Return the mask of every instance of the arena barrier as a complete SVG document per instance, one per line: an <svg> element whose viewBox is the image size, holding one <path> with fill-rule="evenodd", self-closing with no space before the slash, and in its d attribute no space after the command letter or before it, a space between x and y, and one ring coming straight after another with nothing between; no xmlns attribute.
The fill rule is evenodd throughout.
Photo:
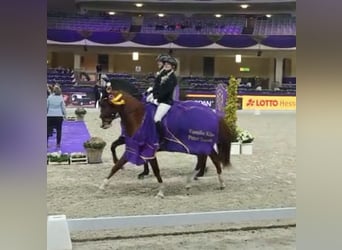
<svg viewBox="0 0 342 250"><path fill-rule="evenodd" d="M237 105L239 110L274 110L281 111L296 110L296 96L277 93L273 93L268 91L250 91L252 92L241 93L237 96L238 101ZM190 100L198 102L217 111L218 112L223 114L227 98L227 90L225 84L218 84L215 90L200 91L194 90L186 90L181 96L181 91L178 84L174 92L174 99L178 101L182 95L182 100ZM93 108L95 103L95 99L92 86L74 86L72 87L63 87L63 93L64 99L67 107L80 107Z"/></svg>
<svg viewBox="0 0 342 250"><path fill-rule="evenodd" d="M66 219L66 215L48 216L47 237L48 250L67 250L72 249L70 234L71 232L86 231L94 231L114 229L123 229L141 227L156 227L177 226L222 223L238 223L258 221L276 220L295 219L296 215L296 207L289 207L287 208L253 209L249 210L216 211L212 212L186 213L171 214L151 215L124 216L70 219Z"/></svg>
<svg viewBox="0 0 342 250"><path fill-rule="evenodd" d="M239 93L237 97L237 109L240 110L257 111L259 114L259 111L296 111L296 96L294 95L282 94L274 92L266 91L256 91L246 92L242 93ZM216 110L219 114L224 115L225 111L226 102L228 98L226 86L225 84L218 84L215 91L185 91L183 99L186 100L190 100L198 102L206 106Z"/></svg>

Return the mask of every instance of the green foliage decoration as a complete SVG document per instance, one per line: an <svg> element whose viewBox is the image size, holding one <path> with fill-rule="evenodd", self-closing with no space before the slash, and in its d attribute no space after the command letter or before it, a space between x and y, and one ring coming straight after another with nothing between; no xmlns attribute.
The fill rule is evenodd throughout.
<svg viewBox="0 0 342 250"><path fill-rule="evenodd" d="M227 95L228 99L226 103L225 110L225 120L233 135L234 141L237 141L238 134L237 127L237 102L238 86L238 82L235 77L231 76L229 80L229 83L227 89Z"/></svg>

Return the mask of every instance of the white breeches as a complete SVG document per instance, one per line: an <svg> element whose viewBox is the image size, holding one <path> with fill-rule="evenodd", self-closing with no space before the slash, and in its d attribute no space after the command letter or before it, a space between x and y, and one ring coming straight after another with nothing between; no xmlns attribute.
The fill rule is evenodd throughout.
<svg viewBox="0 0 342 250"><path fill-rule="evenodd" d="M157 108L154 118L154 121L157 122L161 121L163 117L164 117L171 107L172 106L164 103L160 103Z"/></svg>

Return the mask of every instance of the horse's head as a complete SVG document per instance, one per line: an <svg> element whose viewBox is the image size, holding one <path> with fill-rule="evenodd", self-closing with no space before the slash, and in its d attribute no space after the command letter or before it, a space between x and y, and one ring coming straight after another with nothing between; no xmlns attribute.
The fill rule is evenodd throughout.
<svg viewBox="0 0 342 250"><path fill-rule="evenodd" d="M102 98L99 103L100 109L100 117L102 121L101 128L106 129L110 127L113 120L117 117L119 112L122 108L122 107L125 103L125 101L123 98L123 93L122 93L118 91L112 91L111 89L107 88L107 95Z"/></svg>

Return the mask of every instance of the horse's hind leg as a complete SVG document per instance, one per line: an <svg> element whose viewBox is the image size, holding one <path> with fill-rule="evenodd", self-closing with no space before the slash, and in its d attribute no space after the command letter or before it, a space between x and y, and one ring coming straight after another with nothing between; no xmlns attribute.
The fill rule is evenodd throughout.
<svg viewBox="0 0 342 250"><path fill-rule="evenodd" d="M211 154L209 156L212 161L214 164L216 168L218 176L218 178L220 185L220 189L224 189L225 187L225 186L222 176L222 170L219 157L216 151L214 149Z"/></svg>
<svg viewBox="0 0 342 250"><path fill-rule="evenodd" d="M106 186L108 186L110 178L121 168L122 168L122 166L128 161L123 157L121 157L117 163L113 166L110 173L100 186L99 189L104 190Z"/></svg>
<svg viewBox="0 0 342 250"><path fill-rule="evenodd" d="M144 164L144 168L143 172L138 175L138 179L144 179L144 176L147 176L149 174L149 170L148 163L146 163Z"/></svg>
<svg viewBox="0 0 342 250"><path fill-rule="evenodd" d="M125 144L125 138L124 136L120 136L119 138L112 143L111 148L112 155L113 159L113 163L116 164L118 162L118 158L116 154L116 147L120 146L121 145Z"/></svg>
<svg viewBox="0 0 342 250"><path fill-rule="evenodd" d="M158 181L158 182L160 185L158 193L156 196L156 198L164 198L164 185L162 179L160 175L160 172L157 160L155 157L154 159L150 160L149 161L150 164L152 168L154 174Z"/></svg>

